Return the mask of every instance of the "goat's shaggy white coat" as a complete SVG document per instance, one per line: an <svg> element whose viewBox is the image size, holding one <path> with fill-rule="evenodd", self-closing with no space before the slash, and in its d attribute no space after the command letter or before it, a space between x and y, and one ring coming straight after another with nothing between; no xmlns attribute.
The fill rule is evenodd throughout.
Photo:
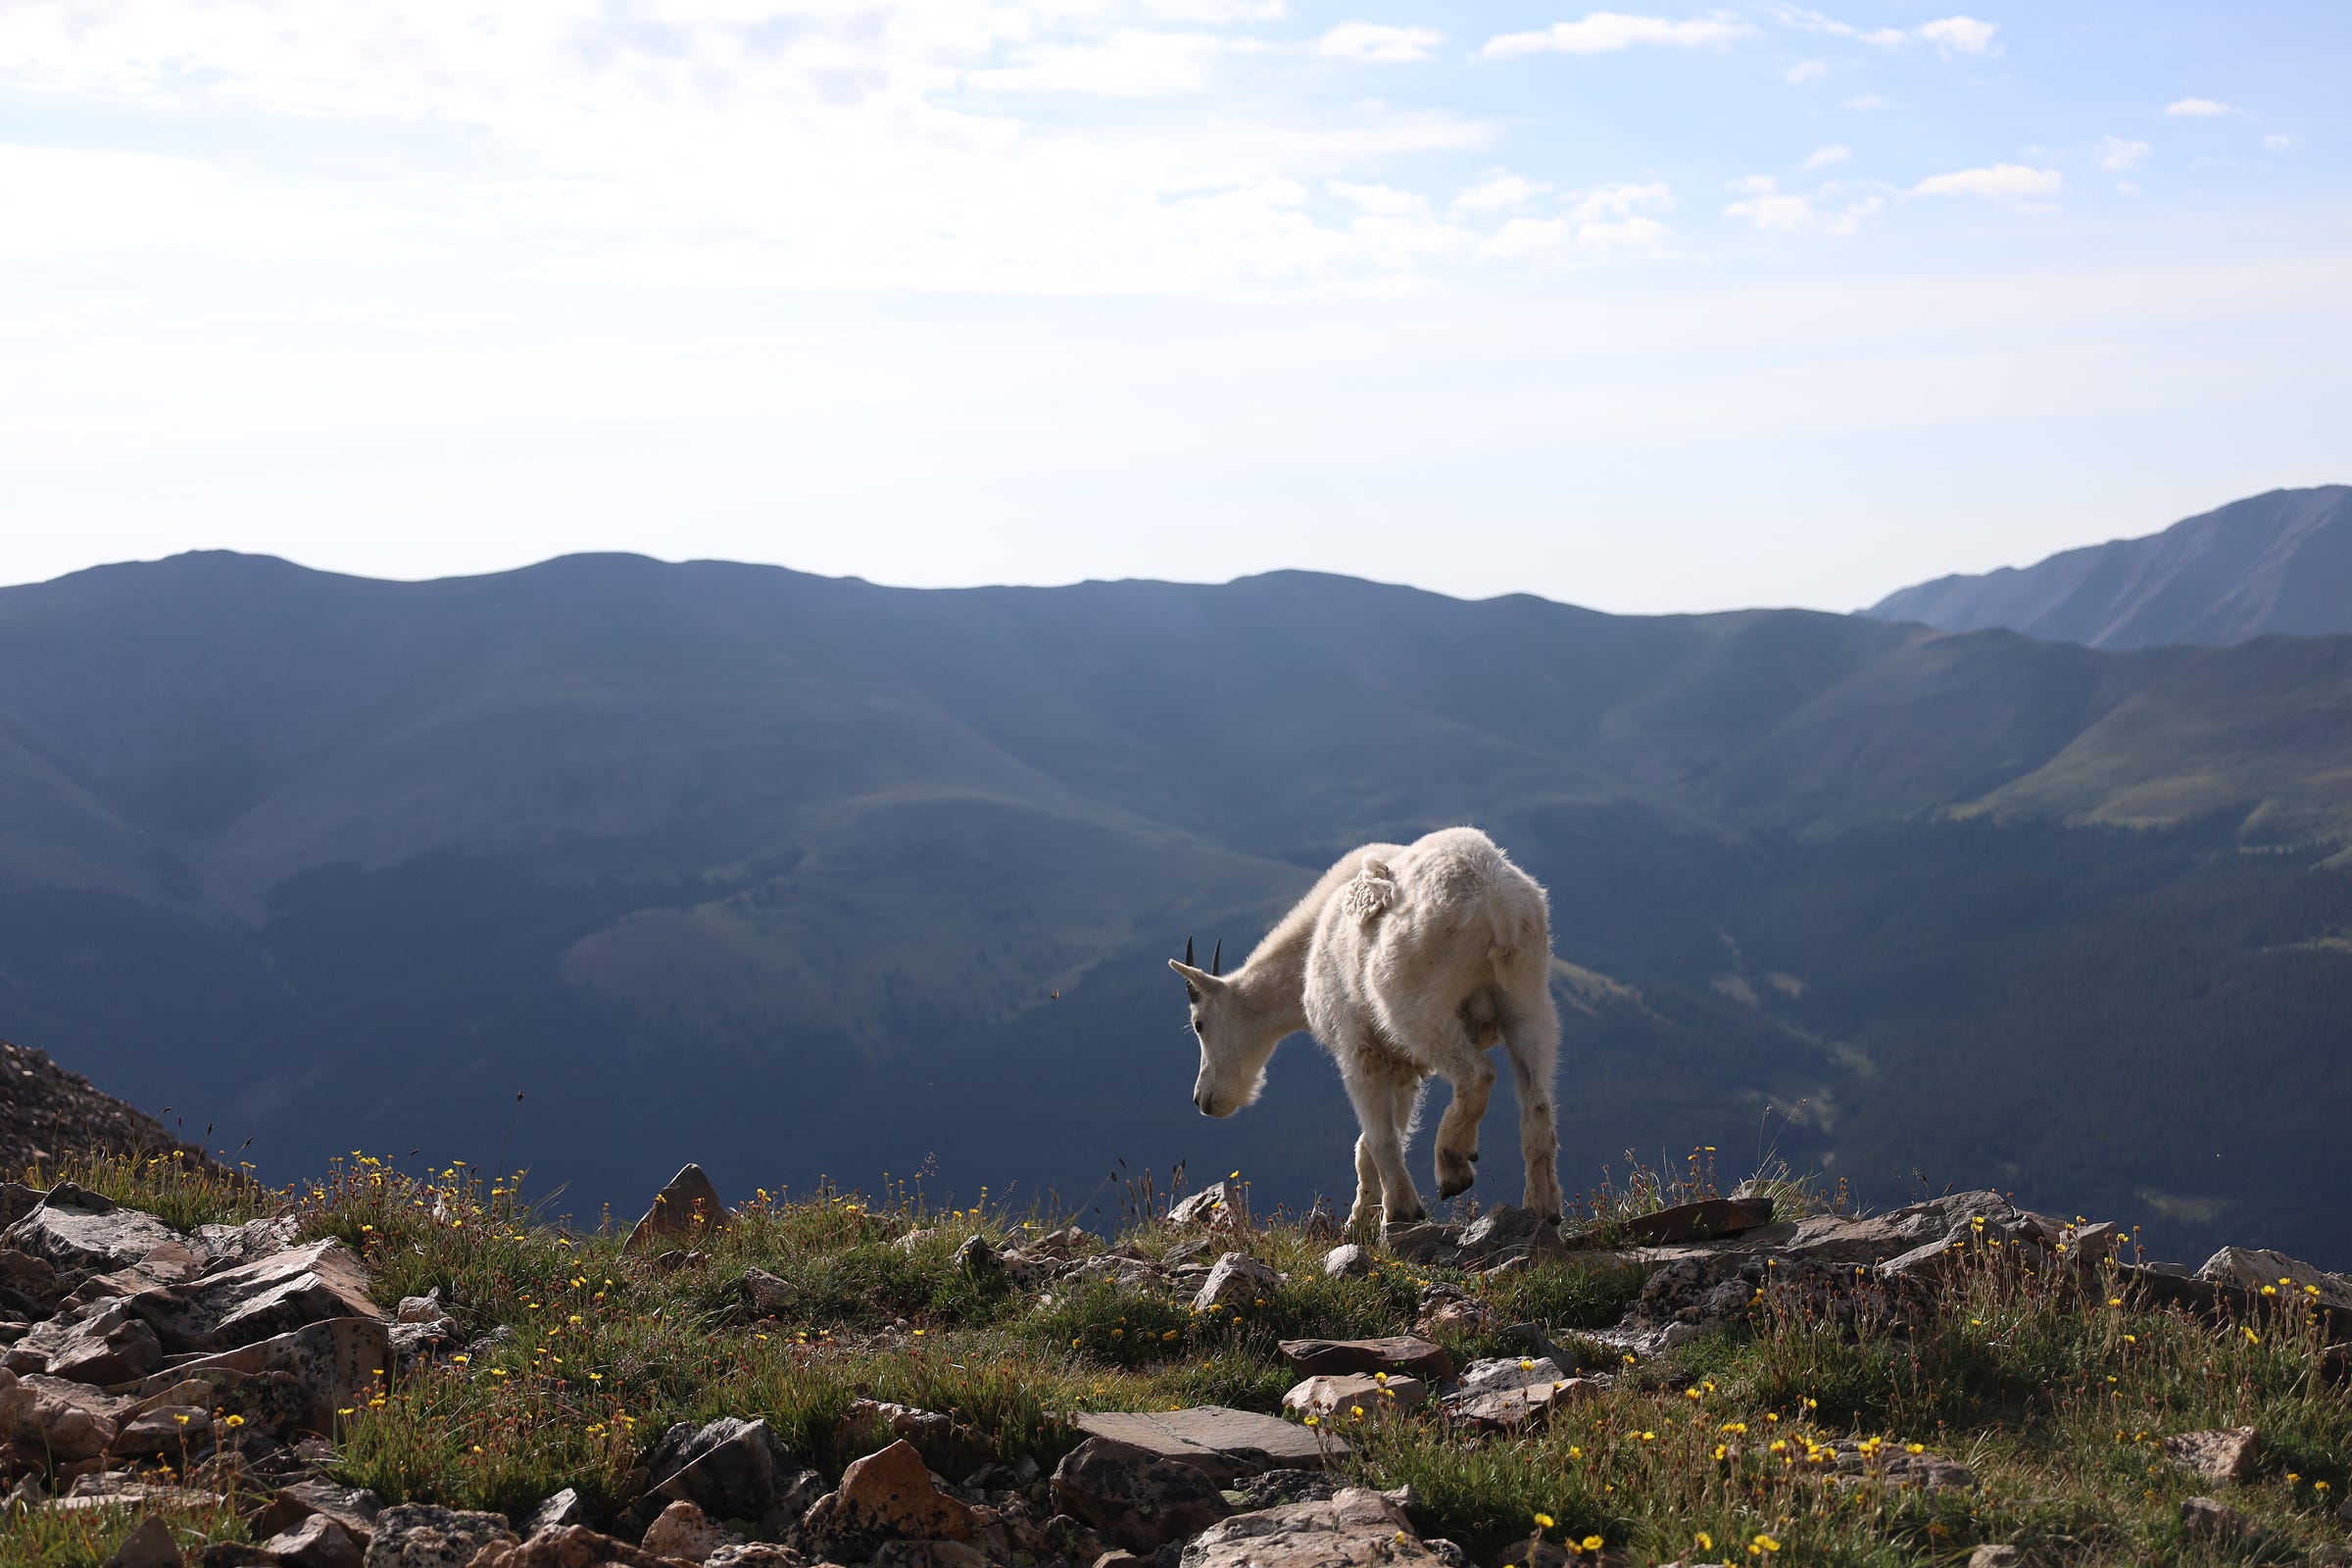
<svg viewBox="0 0 2352 1568"><path fill-rule="evenodd" d="M1428 1077L1444 1076L1454 1094L1437 1128L1436 1164L1440 1196L1450 1199L1473 1185L1478 1134L1496 1074L1485 1052L1499 1040L1507 1049L1520 1106L1527 1205L1547 1217L1562 1212L1552 1094L1559 1023L1550 996L1547 905L1544 890L1478 829L1452 827L1406 845L1368 844L1336 863L1232 974L1221 976L1170 960L1187 985L1202 1056L1194 1101L1206 1115L1227 1116L1257 1099L1274 1046L1294 1030L1309 1029L1335 1058L1358 1117L1357 1187L1348 1225L1409 1222L1427 1216L1402 1157Z"/></svg>

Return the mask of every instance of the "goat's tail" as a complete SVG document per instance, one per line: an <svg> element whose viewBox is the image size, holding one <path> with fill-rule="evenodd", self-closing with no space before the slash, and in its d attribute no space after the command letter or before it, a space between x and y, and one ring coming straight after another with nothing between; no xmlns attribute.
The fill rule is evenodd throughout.
<svg viewBox="0 0 2352 1568"><path fill-rule="evenodd" d="M1395 904L1399 891L1388 863L1376 858L1366 858L1342 893L1344 910L1360 924L1370 924Z"/></svg>

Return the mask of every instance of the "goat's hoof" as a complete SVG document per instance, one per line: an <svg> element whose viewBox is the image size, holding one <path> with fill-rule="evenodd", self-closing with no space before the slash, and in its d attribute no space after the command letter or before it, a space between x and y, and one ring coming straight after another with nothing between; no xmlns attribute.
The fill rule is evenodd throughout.
<svg viewBox="0 0 2352 1568"><path fill-rule="evenodd" d="M1480 1155L1479 1152L1473 1151L1466 1155L1467 1160L1472 1164L1476 1164L1480 1160Z"/></svg>
<svg viewBox="0 0 2352 1568"><path fill-rule="evenodd" d="M1440 1197L1445 1200L1449 1200L1469 1190L1475 1184L1475 1174L1465 1169L1457 1173L1441 1173L1439 1184Z"/></svg>

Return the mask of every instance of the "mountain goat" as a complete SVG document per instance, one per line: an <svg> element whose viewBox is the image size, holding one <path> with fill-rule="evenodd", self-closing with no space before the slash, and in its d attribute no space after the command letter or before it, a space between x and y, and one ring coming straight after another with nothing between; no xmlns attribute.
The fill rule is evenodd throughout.
<svg viewBox="0 0 2352 1568"><path fill-rule="evenodd" d="M1552 1098L1559 1022L1548 990L1549 948L1546 894L1482 832L1451 827L1405 846L1372 844L1352 852L1332 867L1231 975L1221 974L1221 942L1207 971L1192 966L1192 947L1170 966L1185 980L1201 1055L1194 1102L1211 1117L1224 1117L1256 1101L1275 1046L1289 1033L1308 1028L1336 1059L1361 1128L1355 1148L1357 1185L1348 1227L1419 1221L1427 1214L1403 1162L1426 1078L1443 1075L1454 1092L1436 1133L1436 1172L1441 1198L1452 1198L1473 1185L1479 1128L1496 1076L1485 1051L1500 1040L1514 1071L1529 1207L1556 1221L1562 1210Z"/></svg>

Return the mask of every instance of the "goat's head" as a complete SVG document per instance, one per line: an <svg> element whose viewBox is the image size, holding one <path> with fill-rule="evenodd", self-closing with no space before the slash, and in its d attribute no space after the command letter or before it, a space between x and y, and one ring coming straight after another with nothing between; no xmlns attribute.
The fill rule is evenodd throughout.
<svg viewBox="0 0 2352 1568"><path fill-rule="evenodd" d="M1200 1065L1192 1099L1204 1115L1222 1118L1254 1102L1263 1088L1266 1066L1276 1040L1256 1038L1261 1032L1243 1004L1232 981L1221 975L1221 940L1206 971L1193 966L1193 947L1189 938L1184 960L1170 960L1170 968L1184 979L1190 1003L1190 1024L1200 1044Z"/></svg>

